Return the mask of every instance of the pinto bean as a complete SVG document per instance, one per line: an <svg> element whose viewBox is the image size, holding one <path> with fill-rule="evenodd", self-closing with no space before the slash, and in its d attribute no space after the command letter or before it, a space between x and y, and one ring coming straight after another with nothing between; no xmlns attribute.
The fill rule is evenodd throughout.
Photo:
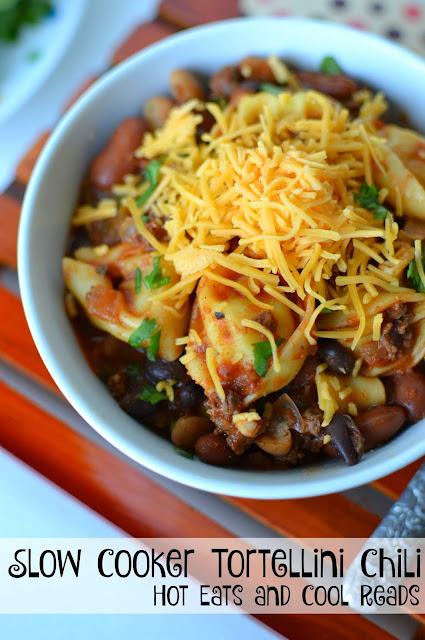
<svg viewBox="0 0 425 640"><path fill-rule="evenodd" d="M344 75L329 75L318 72L310 71L300 71L295 74L297 78L303 86L323 93L339 100L348 100L358 88L356 81Z"/></svg>
<svg viewBox="0 0 425 640"><path fill-rule="evenodd" d="M417 371L410 371L403 374L394 376L386 380L386 386L390 401L390 403L401 407L406 411L407 417L410 422L414 423L425 417L425 376L421 373Z"/></svg>
<svg viewBox="0 0 425 640"><path fill-rule="evenodd" d="M221 434L210 433L199 438L196 443L195 450L198 457L205 463L216 466L230 466L239 462L239 456L228 447L225 436Z"/></svg>
<svg viewBox="0 0 425 640"><path fill-rule="evenodd" d="M194 74L183 70L175 70L170 75L170 83L172 94L175 99L178 103L183 103L189 100L194 99L205 100L205 93L201 84Z"/></svg>
<svg viewBox="0 0 425 640"><path fill-rule="evenodd" d="M128 118L122 122L115 130L107 145L93 161L89 171L89 180L97 187L104 190L110 190L113 185L122 182L125 175L137 171L138 167L138 161L134 154L135 150L141 145L143 137L147 129L146 122L138 118Z"/></svg>
<svg viewBox="0 0 425 640"><path fill-rule="evenodd" d="M366 451L384 443L393 437L401 428L406 420L405 410L397 406L377 406L360 413L353 420L364 438Z"/></svg>
<svg viewBox="0 0 425 640"><path fill-rule="evenodd" d="M340 457L349 465L353 465L359 462L361 456L363 451L363 447L364 443L362 435L350 415L346 414L335 414L330 423L325 429L325 433L331 436L330 444L334 447Z"/></svg>
<svg viewBox="0 0 425 640"><path fill-rule="evenodd" d="M171 109L175 106L175 102L169 98L164 96L155 96L146 102L143 111L144 116L149 126L153 130L162 127L167 119Z"/></svg>
<svg viewBox="0 0 425 640"><path fill-rule="evenodd" d="M248 56L241 60L238 66L241 75L246 78L251 78L263 82L268 82L275 83L276 81L274 74L266 58L255 56Z"/></svg>
<svg viewBox="0 0 425 640"><path fill-rule="evenodd" d="M328 365L329 369L336 372L344 374L351 374L354 368L355 361L351 352L340 344L336 339L320 339L318 349L320 359Z"/></svg>
<svg viewBox="0 0 425 640"><path fill-rule="evenodd" d="M177 380L183 379L186 374L186 370L183 364L179 360L169 361L158 357L155 361L146 360L145 369L146 374L152 382L158 382L172 379Z"/></svg>
<svg viewBox="0 0 425 640"><path fill-rule="evenodd" d="M214 428L213 423L207 418L196 416L183 416L177 420L171 432L171 439L174 445L180 448L188 450L193 450L198 439L212 432Z"/></svg>

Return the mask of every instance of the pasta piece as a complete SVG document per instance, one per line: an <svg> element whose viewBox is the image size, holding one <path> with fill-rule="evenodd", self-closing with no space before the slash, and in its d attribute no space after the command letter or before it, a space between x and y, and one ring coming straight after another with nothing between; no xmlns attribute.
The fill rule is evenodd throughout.
<svg viewBox="0 0 425 640"><path fill-rule="evenodd" d="M140 290L136 293L135 278L135 269L133 259L120 272L126 275L117 289L114 289L112 281L109 277L98 272L96 264L91 264L70 258L63 258L63 268L65 284L81 304L90 320L94 325L127 343L131 335L141 324L144 318L154 319L161 333L158 356L173 361L181 355L182 347L175 344L176 340L186 334L189 316L187 304L176 316L174 310L155 300L152 296L153 291L147 287L144 278L152 272L155 254L150 253L137 257L137 264L140 271ZM96 256L96 262L106 261L107 256ZM171 268L168 264L164 269L164 273L168 273ZM118 263L110 267L118 271Z"/></svg>
<svg viewBox="0 0 425 640"><path fill-rule="evenodd" d="M400 289L398 293L384 293L377 296L368 304L364 306L366 318L366 325L364 334L354 349L355 356L362 359L362 365L361 372L368 376L383 376L403 373L415 366L425 357L425 303L422 294L409 289ZM358 323L355 311L345 314L338 311L333 313L320 316L317 322L319 332L325 330L333 331L356 327ZM373 341L373 320L379 313L383 314L384 321L381 330L381 338L377 341ZM347 349L352 347L352 339L339 340Z"/></svg>
<svg viewBox="0 0 425 640"><path fill-rule="evenodd" d="M316 374L316 381L319 406L324 411L324 418L323 425L325 426L329 424L335 412L344 413L352 413L353 407L358 411L363 411L373 406L385 404L386 400L385 388L382 382L377 378L361 376L341 375L332 374L327 371L323 371Z"/></svg>
<svg viewBox="0 0 425 640"><path fill-rule="evenodd" d="M390 147L398 156L408 170L412 172L422 185L425 186L425 138L414 131L406 128L402 128L395 125L389 125L384 128L382 132Z"/></svg>
<svg viewBox="0 0 425 640"><path fill-rule="evenodd" d="M376 165L374 168L374 180L378 187L388 189L388 199L395 208L397 204L398 193L401 200L404 214L415 218L425 219L425 189L414 175L403 163L397 154L388 147L383 147L384 160L383 164L386 172L384 174Z"/></svg>
<svg viewBox="0 0 425 640"><path fill-rule="evenodd" d="M213 348L216 372L227 396L230 392L237 394L239 407L246 407L257 399L285 386L297 375L306 357L310 354L312 349L305 335L304 331L314 309L314 301L309 299L305 316L297 327L298 317L284 304L273 299L263 290L257 295L257 299L263 302L275 304L273 310L262 310L237 290L203 276L198 284L197 299L192 316L191 327L201 337L202 343L198 343L193 337L189 339L187 349L197 355L187 363L188 372L195 381L203 387L209 399L217 390L206 363L206 349ZM257 372L259 364L255 357L255 346L259 343L263 343L269 354L265 363L266 371L261 375ZM266 334L272 333L277 346L278 372L273 364L272 347ZM222 313L216 311L224 299L227 303ZM257 323L264 331L252 329Z"/></svg>

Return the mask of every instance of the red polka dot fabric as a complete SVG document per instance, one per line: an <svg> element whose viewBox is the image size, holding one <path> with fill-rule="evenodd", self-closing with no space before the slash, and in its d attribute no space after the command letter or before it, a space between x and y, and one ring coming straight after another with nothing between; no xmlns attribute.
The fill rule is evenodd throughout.
<svg viewBox="0 0 425 640"><path fill-rule="evenodd" d="M402 0L306 0L296 3L291 0L240 0L241 11L246 15L300 16L335 21L359 29L372 31L399 43L425 56L425 2L406 2Z"/></svg>

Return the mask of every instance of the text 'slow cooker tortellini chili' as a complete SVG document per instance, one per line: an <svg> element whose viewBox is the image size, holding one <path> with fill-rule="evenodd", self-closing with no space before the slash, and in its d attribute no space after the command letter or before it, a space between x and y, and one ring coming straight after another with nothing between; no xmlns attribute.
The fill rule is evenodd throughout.
<svg viewBox="0 0 425 640"><path fill-rule="evenodd" d="M325 58L319 71L296 71L273 56L268 59L250 57L218 71L208 82L186 71L174 70L170 79L172 97L154 96L144 107L144 117L124 120L90 167L73 220L68 254L63 261L67 309L93 371L103 380L124 411L172 441L177 453L190 458L195 454L206 463L260 469L285 468L325 456L339 456L350 465L359 462L363 452L377 446L425 415L425 379L422 370L425 353L425 139L413 131L389 122L385 97L345 76L334 58Z"/></svg>

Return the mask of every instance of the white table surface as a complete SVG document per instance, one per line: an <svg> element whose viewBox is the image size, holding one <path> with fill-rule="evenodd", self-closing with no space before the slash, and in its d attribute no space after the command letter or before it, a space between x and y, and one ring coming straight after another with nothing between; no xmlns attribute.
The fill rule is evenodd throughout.
<svg viewBox="0 0 425 640"><path fill-rule="evenodd" d="M197 638L204 640L232 640L236 637L242 637L247 640L270 640L281 637L249 616L237 615L170 615L49 615L9 615L0 617L0 638L19 640L96 640L106 640L120 638L131 640L136 638L186 640ZM51 483L26 465L0 448L0 537L85 537L104 538L125 536L125 533Z"/></svg>

